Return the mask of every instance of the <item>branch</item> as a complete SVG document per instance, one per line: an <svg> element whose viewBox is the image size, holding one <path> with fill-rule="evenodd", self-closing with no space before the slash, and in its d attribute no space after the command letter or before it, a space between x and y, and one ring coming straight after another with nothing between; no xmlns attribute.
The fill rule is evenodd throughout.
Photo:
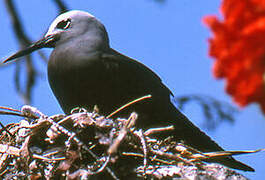
<svg viewBox="0 0 265 180"><path fill-rule="evenodd" d="M220 101L210 96L203 95L199 94L193 94L191 95L186 95L178 97L177 97L173 100L179 108L183 110L186 105L191 102L196 102L201 106L206 122L205 120L204 126L209 129L215 129L221 122L226 121L233 123L234 121L234 114L238 112L238 110L229 104L225 102Z"/></svg>
<svg viewBox="0 0 265 180"><path fill-rule="evenodd" d="M60 12L60 14L65 12L69 10L68 9L63 1L59 0L54 0L54 2L57 6L57 7Z"/></svg>
<svg viewBox="0 0 265 180"><path fill-rule="evenodd" d="M26 61L26 87L24 91L23 91L21 87L22 85L20 81L21 72L20 69L21 68L19 63L16 63L15 80L16 89L18 93L22 96L25 102L25 103L30 104L31 100L32 89L35 84L36 74L36 70L33 64L32 63L32 59L30 54L25 57ZM13 0L5 0L6 7L13 25L13 30L21 49L22 49L30 45L32 41L31 40L26 34L21 22L21 19L20 19L15 6Z"/></svg>

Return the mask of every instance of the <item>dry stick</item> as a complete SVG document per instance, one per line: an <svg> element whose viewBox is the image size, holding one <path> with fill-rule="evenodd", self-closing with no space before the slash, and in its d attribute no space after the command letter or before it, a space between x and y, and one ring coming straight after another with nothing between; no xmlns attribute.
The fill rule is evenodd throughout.
<svg viewBox="0 0 265 180"><path fill-rule="evenodd" d="M4 144L0 144L0 153L2 154L6 154L14 156L21 156L21 152L23 148L22 146L20 149L13 146L11 146ZM47 158L46 156L36 155L38 154L33 154L32 157L36 159L40 159L44 161L58 161L65 160L65 157L59 158Z"/></svg>
<svg viewBox="0 0 265 180"><path fill-rule="evenodd" d="M153 154L169 158L170 159L181 161L189 165L190 165L194 166L195 165L190 162L179 156L163 152L164 151L159 151L151 149L150 150Z"/></svg>
<svg viewBox="0 0 265 180"><path fill-rule="evenodd" d="M1 109L12 111L21 113L21 111L19 110L8 107L0 106L0 110Z"/></svg>
<svg viewBox="0 0 265 180"><path fill-rule="evenodd" d="M36 108L28 105L24 105L21 110L22 113L29 116L33 116L37 118L39 118L38 116L40 116L40 118L47 118L48 117Z"/></svg>
<svg viewBox="0 0 265 180"><path fill-rule="evenodd" d="M109 164L110 156L111 155L107 156L107 158L101 167L95 172L92 173L96 174L102 172L106 167L107 169L108 162Z"/></svg>
<svg viewBox="0 0 265 180"><path fill-rule="evenodd" d="M34 112L32 111L29 112L37 113L35 111L37 111L44 119L45 117L47 121L53 125L61 132L65 134L70 137L72 137L73 140L87 151L91 154L90 155L96 159L100 158L92 152L84 143L77 138L75 133L74 132L70 132L66 129L55 122L51 119L45 116L35 108L35 110ZM92 173L95 174L96 174L102 171L106 168L106 169L108 172L113 178L119 180L109 167L107 167L107 165L109 161L110 157L108 156L106 160L102 166L95 172ZM30 117L30 113L26 114L21 114L13 112L0 111L0 114L9 115L14 115L22 117L28 117L32 118L32 114ZM15 109L4 107L2 107L0 108L10 110L17 111L19 110L13 110ZM5 129L6 129L3 125L1 126ZM31 127L26 127L29 128L33 128ZM28 110L32 110L32 107L31 109Z"/></svg>
<svg viewBox="0 0 265 180"><path fill-rule="evenodd" d="M139 153L131 152L122 152L122 155L129 156L139 157L144 158L144 155ZM151 161L155 161L166 164L171 165L172 165L172 162L165 161L165 160L154 157L153 158L149 157L151 160Z"/></svg>
<svg viewBox="0 0 265 180"><path fill-rule="evenodd" d="M4 131L6 131L14 140L15 136L16 135L14 135L7 129L6 128L0 121L0 125Z"/></svg>
<svg viewBox="0 0 265 180"><path fill-rule="evenodd" d="M186 145L182 143L178 143L177 145L178 146L176 147L181 146L185 148L189 151L192 151L206 158L207 160L208 155L190 146Z"/></svg>
<svg viewBox="0 0 265 180"><path fill-rule="evenodd" d="M79 146L84 148L91 156L97 160L98 159L100 158L90 150L82 141L77 138L76 133L68 131L67 129L55 122L52 119L48 118L47 119L48 121L61 132L69 137L71 137ZM104 163L97 171L92 173L93 174L97 174L99 170L101 171L105 169L106 167L106 169L111 176L115 179L118 180L118 178L116 176L108 166L107 168L107 165L109 161L109 157L107 157L106 161Z"/></svg>
<svg viewBox="0 0 265 180"><path fill-rule="evenodd" d="M142 131L143 130L139 130L139 131L132 133L135 135L139 138L143 148L144 158L143 165L144 163L144 169L143 167L144 171L144 175L146 173L147 163L147 154L148 156L146 141L145 137Z"/></svg>
<svg viewBox="0 0 265 180"><path fill-rule="evenodd" d="M107 119L114 115L120 111L124 109L133 104L143 100L148 99L152 97L151 95L147 95L142 97L141 97L130 102L122 106L110 114L106 117Z"/></svg>
<svg viewBox="0 0 265 180"><path fill-rule="evenodd" d="M47 157L36 154L34 154L31 156L35 159L39 159L47 162L57 161L61 161L67 159L65 157L57 158L47 158Z"/></svg>
<svg viewBox="0 0 265 180"><path fill-rule="evenodd" d="M49 157L57 154L58 153L60 152L58 150L54 150L56 151L49 152L45 154L43 154L43 157Z"/></svg>
<svg viewBox="0 0 265 180"><path fill-rule="evenodd" d="M69 115L65 117L56 123L59 124L60 124L64 123L69 120L73 119L73 116L74 118L76 114L73 114ZM81 114L80 112L79 114Z"/></svg>
<svg viewBox="0 0 265 180"><path fill-rule="evenodd" d="M0 115L10 115L22 117L34 119L38 119L39 117L32 115L26 114L22 114L13 112L3 111L0 110Z"/></svg>
<svg viewBox="0 0 265 180"><path fill-rule="evenodd" d="M3 115L11 115L23 117L27 117L25 115L13 112L1 111L0 110L0 114Z"/></svg>
<svg viewBox="0 0 265 180"><path fill-rule="evenodd" d="M170 131L174 130L174 126L173 125L171 126L156 128L151 128L145 131L144 134L145 136L149 136L149 135L162 132L166 131Z"/></svg>
<svg viewBox="0 0 265 180"><path fill-rule="evenodd" d="M137 114L136 113L132 113L121 129L118 135L113 141L113 142L108 149L107 153L110 155L116 152L118 148L118 147L122 141L126 136L130 128L134 125L137 118Z"/></svg>

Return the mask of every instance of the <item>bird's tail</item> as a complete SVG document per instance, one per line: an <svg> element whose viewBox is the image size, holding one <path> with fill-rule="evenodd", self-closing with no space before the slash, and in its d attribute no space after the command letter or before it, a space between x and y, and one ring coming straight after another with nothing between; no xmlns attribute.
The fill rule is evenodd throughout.
<svg viewBox="0 0 265 180"><path fill-rule="evenodd" d="M251 167L239 161L238 161L231 156L227 156L229 157L222 157L214 158L210 160L206 161L209 162L219 163L222 164L230 168L236 169L244 171L249 171L254 172L255 170Z"/></svg>
<svg viewBox="0 0 265 180"><path fill-rule="evenodd" d="M207 135L198 128L191 122L189 121L187 117L180 112L172 103L169 108L171 112L170 114L174 116L176 120L175 125L175 129L174 136L175 136L180 140L184 140L184 143L202 152L209 152L224 151L224 149L222 148ZM219 157L214 159L208 160L206 161L210 162L214 162L219 163L231 168L246 171L255 171L254 169L249 166L238 161L231 156L227 156L229 157Z"/></svg>

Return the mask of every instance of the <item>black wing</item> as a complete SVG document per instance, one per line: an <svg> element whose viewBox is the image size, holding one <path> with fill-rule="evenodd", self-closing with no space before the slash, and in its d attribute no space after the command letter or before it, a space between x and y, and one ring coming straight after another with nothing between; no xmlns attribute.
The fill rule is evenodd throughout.
<svg viewBox="0 0 265 180"><path fill-rule="evenodd" d="M141 127L147 128L155 126L161 126L174 125L175 130L173 134L176 139L184 141L187 144L203 152L223 151L223 149L208 136L198 128L172 104L170 96L173 96L172 92L163 84L161 80L154 72L144 65L139 62L121 54L114 50L109 53L102 56L103 58L109 66L115 66L114 70L117 74L118 82L125 92L124 97L130 97L126 100L132 100L144 95L151 94L153 99L148 102L141 102L132 109L139 113L139 119L138 126ZM233 168L249 171L255 171L252 168L238 161L231 157L219 158L214 161L218 162ZM125 84L127 88L121 86L121 84Z"/></svg>

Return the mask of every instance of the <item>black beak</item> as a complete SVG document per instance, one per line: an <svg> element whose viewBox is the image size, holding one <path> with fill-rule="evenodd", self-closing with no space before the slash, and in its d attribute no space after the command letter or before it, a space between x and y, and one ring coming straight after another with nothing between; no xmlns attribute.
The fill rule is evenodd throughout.
<svg viewBox="0 0 265 180"><path fill-rule="evenodd" d="M40 40L34 43L25 49L23 50L21 50L12 55L2 62L5 63L6 63L10 61L18 58L29 54L39 49L47 47L54 47L55 43L59 38L59 36L55 34L54 35L50 35L46 36Z"/></svg>

